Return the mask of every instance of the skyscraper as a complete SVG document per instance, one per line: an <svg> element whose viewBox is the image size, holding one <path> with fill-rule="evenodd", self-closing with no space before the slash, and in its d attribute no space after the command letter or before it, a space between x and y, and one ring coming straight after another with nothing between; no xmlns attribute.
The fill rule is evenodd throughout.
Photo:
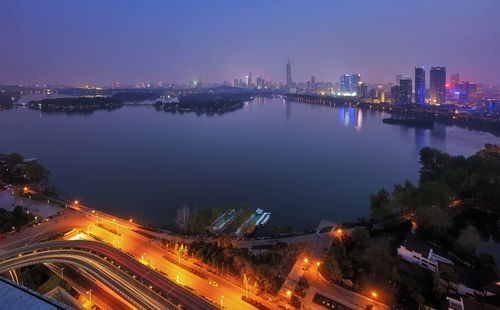
<svg viewBox="0 0 500 310"><path fill-rule="evenodd" d="M399 99L401 103L406 104L411 104L412 102L412 82L411 77L407 76L408 77L405 77L400 80L399 95Z"/></svg>
<svg viewBox="0 0 500 310"><path fill-rule="evenodd" d="M399 85L395 85L391 87L391 103L394 104L398 103L400 99L400 89Z"/></svg>
<svg viewBox="0 0 500 310"><path fill-rule="evenodd" d="M293 87L292 74L292 69L289 60L288 61L286 67L286 85L288 89L292 88Z"/></svg>
<svg viewBox="0 0 500 310"><path fill-rule="evenodd" d="M311 76L310 87L312 91L315 91L316 89L316 85L315 76Z"/></svg>
<svg viewBox="0 0 500 310"><path fill-rule="evenodd" d="M251 87L252 83L252 72L249 72L248 79L248 86Z"/></svg>
<svg viewBox="0 0 500 310"><path fill-rule="evenodd" d="M349 91L350 93L356 92L356 89L358 84L361 80L360 74L353 74L350 76Z"/></svg>
<svg viewBox="0 0 500 310"><path fill-rule="evenodd" d="M432 67L430 71L430 94L431 104L436 105L443 105L446 101L446 67Z"/></svg>
<svg viewBox="0 0 500 310"><path fill-rule="evenodd" d="M351 92L350 91L350 76L346 74L340 76L340 91L342 94Z"/></svg>
<svg viewBox="0 0 500 310"><path fill-rule="evenodd" d="M450 80L450 88L453 90L451 91L456 91L456 87L460 82L460 75L459 73L455 73L451 75Z"/></svg>
<svg viewBox="0 0 500 310"><path fill-rule="evenodd" d="M416 67L415 70L415 103L418 104L425 104L425 71L423 67Z"/></svg>
<svg viewBox="0 0 500 310"><path fill-rule="evenodd" d="M401 78L402 80L402 74L397 74L396 77L396 85L399 85L400 83Z"/></svg>

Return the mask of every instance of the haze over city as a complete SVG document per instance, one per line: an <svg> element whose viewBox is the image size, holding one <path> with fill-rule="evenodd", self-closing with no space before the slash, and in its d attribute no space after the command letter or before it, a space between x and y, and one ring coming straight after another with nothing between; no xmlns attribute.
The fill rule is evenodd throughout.
<svg viewBox="0 0 500 310"><path fill-rule="evenodd" d="M500 0L245 0L87 0L0 0L0 275L0 309L171 310L423 310L500 310Z"/></svg>
<svg viewBox="0 0 500 310"><path fill-rule="evenodd" d="M411 75L414 66L446 66L449 72L460 72L464 79L489 84L500 83L497 73L500 69L498 58L500 30L500 2L496 0L395 1L150 1L146 2L130 1L68 1L4 0L0 5L0 32L4 48L0 49L1 84L109 85L115 81L127 86L143 82L185 83L200 76L206 82L232 81L250 72L275 81L284 81L284 65L289 57L294 70L294 80L304 81L315 75L317 80L337 81L339 75L348 72L360 72L366 82L393 82L395 74Z"/></svg>

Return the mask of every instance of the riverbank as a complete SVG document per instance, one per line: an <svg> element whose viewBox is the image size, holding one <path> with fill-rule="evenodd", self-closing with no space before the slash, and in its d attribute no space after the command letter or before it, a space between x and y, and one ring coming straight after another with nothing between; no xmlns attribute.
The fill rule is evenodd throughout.
<svg viewBox="0 0 500 310"><path fill-rule="evenodd" d="M418 118L427 121L431 121L440 123L444 125L455 126L471 130L475 130L489 132L500 137L500 117L490 117L479 115L463 113L457 113L455 109L448 107L405 105L395 105L384 103L373 103L360 101L356 98L346 97L335 97L311 95L288 94L283 96L286 100L290 100L307 103L331 106L348 106L383 112L396 115L401 118L404 117L411 119Z"/></svg>

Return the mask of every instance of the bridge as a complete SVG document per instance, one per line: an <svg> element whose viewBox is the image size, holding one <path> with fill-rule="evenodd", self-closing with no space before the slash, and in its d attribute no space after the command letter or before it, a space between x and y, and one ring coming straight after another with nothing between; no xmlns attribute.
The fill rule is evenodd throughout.
<svg viewBox="0 0 500 310"><path fill-rule="evenodd" d="M109 245L92 241L76 240L72 241L52 241L35 244L22 248L11 250L0 254L0 273L13 269L41 263L67 263L76 265L84 269L97 279L102 282L134 306L140 309L218 309L214 305L184 288L169 280L163 275L138 261L129 255L120 251Z"/></svg>

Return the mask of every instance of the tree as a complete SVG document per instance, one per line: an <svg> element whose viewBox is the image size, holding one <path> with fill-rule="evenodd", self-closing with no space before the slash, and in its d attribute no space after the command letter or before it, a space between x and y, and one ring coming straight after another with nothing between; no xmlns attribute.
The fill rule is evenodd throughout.
<svg viewBox="0 0 500 310"><path fill-rule="evenodd" d="M8 166L13 167L16 165L20 164L23 162L23 158L20 154L16 153L12 153L3 157L2 159Z"/></svg>
<svg viewBox="0 0 500 310"><path fill-rule="evenodd" d="M445 211L433 206L423 206L416 211L418 230L422 232L428 236L435 239L442 237L446 233L447 229L451 226L451 219L448 213Z"/></svg>
<svg viewBox="0 0 500 310"><path fill-rule="evenodd" d="M462 230L457 241L460 247L467 251L470 255L471 254L475 253L477 246L479 242L479 233L477 229L473 226L469 225L464 229Z"/></svg>
<svg viewBox="0 0 500 310"><path fill-rule="evenodd" d="M370 204L371 216L375 218L382 218L388 216L392 214L392 206L390 205L389 194L385 189L381 189L375 194L370 194L369 198L370 200Z"/></svg>
<svg viewBox="0 0 500 310"><path fill-rule="evenodd" d="M332 255L328 255L325 259L324 263L319 267L323 270L323 275L329 279L333 281L338 281L342 280L342 272L336 260Z"/></svg>
<svg viewBox="0 0 500 310"><path fill-rule="evenodd" d="M187 230L189 226L190 218L190 210L188 206L183 206L177 210L177 215L175 221L179 229L186 233Z"/></svg>
<svg viewBox="0 0 500 310"><path fill-rule="evenodd" d="M280 232L280 227L277 225L272 225L269 230L270 234L275 237L279 236Z"/></svg>
<svg viewBox="0 0 500 310"><path fill-rule="evenodd" d="M438 272L435 272L433 275L433 290L436 296L440 296L439 297L445 294L446 292L446 288L443 283L443 282L440 277Z"/></svg>
<svg viewBox="0 0 500 310"><path fill-rule="evenodd" d="M363 247L367 245L370 237L370 234L367 228L363 226L359 227L357 227L352 231L351 236L352 239L357 246L361 246Z"/></svg>
<svg viewBox="0 0 500 310"><path fill-rule="evenodd" d="M45 175L45 170L43 166L38 163L34 162L31 162L26 164L23 168L24 172L25 173L28 180L33 181L40 181Z"/></svg>
<svg viewBox="0 0 500 310"><path fill-rule="evenodd" d="M225 248L229 247L232 243L232 239L230 235L227 233L223 233L217 238L218 244L219 246Z"/></svg>

